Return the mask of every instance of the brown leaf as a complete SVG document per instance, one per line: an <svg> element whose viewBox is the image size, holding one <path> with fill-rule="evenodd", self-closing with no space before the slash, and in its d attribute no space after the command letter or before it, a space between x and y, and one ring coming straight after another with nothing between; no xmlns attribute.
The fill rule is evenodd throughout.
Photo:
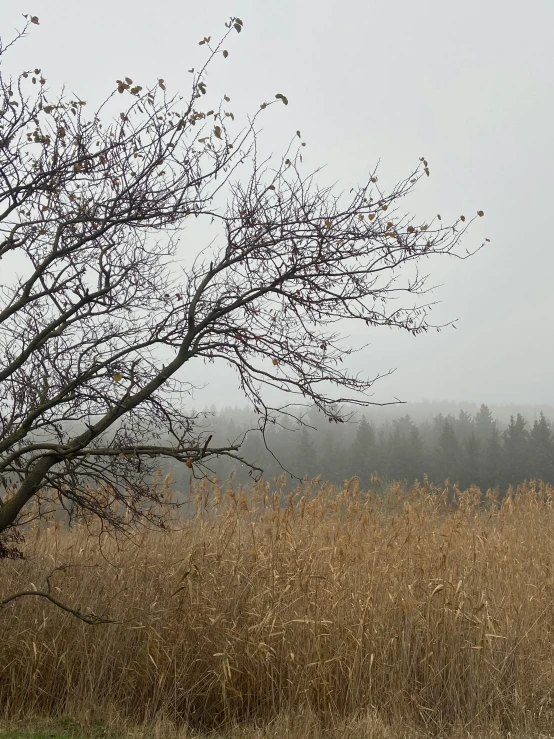
<svg viewBox="0 0 554 739"><path fill-rule="evenodd" d="M228 56L228 52L229 51L225 50L224 49L222 53L224 58L227 58Z"/></svg>
<svg viewBox="0 0 554 739"><path fill-rule="evenodd" d="M483 217L484 215L484 211L480 210L476 212L479 217Z"/></svg>
<svg viewBox="0 0 554 739"><path fill-rule="evenodd" d="M39 18L36 16L31 16L30 21L30 22L36 25L39 25Z"/></svg>
<svg viewBox="0 0 554 739"><path fill-rule="evenodd" d="M220 139L222 138L221 133L221 127L219 126L215 126L214 129L214 134L216 137L216 138Z"/></svg>
<svg viewBox="0 0 554 739"><path fill-rule="evenodd" d="M275 95L276 99L280 99L286 105L288 105L288 99L285 95L281 94L277 94Z"/></svg>

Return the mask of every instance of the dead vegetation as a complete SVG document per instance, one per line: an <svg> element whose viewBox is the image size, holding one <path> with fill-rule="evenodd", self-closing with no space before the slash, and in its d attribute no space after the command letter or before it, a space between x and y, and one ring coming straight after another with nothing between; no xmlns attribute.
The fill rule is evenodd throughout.
<svg viewBox="0 0 554 739"><path fill-rule="evenodd" d="M546 729L554 723L553 488L535 481L521 486L500 502L474 488L463 491L421 483L407 492L393 485L383 499L373 491L359 491L355 478L341 490L315 481L289 492L282 478L247 489L207 482L197 488L195 517L178 521L178 531L143 531L132 539L113 539L78 525L69 530L59 523L34 522L26 532L25 560L3 560L0 577L0 599L21 590L45 590L81 611L108 617L115 622L91 627L40 598L26 597L7 603L1 611L3 637L0 652L0 709L5 719L66 716L140 723L160 721L202 732L242 725L271 727L302 719L312 726L306 737L342 726L340 736L390 736L388 726L413 726L410 735L461 732L460 736Z"/></svg>

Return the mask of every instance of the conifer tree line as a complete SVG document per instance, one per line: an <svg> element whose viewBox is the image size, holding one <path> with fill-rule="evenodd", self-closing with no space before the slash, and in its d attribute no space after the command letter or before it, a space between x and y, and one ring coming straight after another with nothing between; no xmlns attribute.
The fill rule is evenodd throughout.
<svg viewBox="0 0 554 739"><path fill-rule="evenodd" d="M268 479L283 472L278 462L290 473L298 478L320 476L324 480L338 484L355 475L359 477L362 489L370 485L372 475L376 474L382 482L399 481L408 485L426 474L431 482L442 483L447 479L464 487L476 485L483 489L498 488L501 492L528 479L535 478L554 484L554 435L550 421L542 411L533 421L518 412L512 415L507 422L494 417L488 406L482 404L477 412L440 413L414 421L410 414L399 415L395 418L372 417L370 412L347 424L324 424L315 412L306 414L305 422L310 425L284 428L278 425L266 429L265 440L260 432L253 430L253 416L246 410L232 409L212 413L208 420L218 442L231 441L246 434L243 451L245 457L264 470L264 477ZM249 481L249 469L231 459L220 459L212 465L213 472L222 480L233 474L235 481ZM186 475L177 467L174 471L175 483L185 483Z"/></svg>

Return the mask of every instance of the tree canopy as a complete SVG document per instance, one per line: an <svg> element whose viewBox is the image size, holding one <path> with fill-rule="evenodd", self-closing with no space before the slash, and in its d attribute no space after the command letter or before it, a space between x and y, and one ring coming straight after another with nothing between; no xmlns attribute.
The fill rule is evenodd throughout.
<svg viewBox="0 0 554 739"><path fill-rule="evenodd" d="M245 124L235 120L228 95L208 92L207 67L225 60L230 37L244 30L242 19L232 17L218 42L206 36L199 42L207 51L204 65L192 74L188 94L171 94L162 78L149 86L125 76L117 80L101 106L90 112L86 100L51 90L40 68L11 75L4 70L10 47L40 21L32 15L18 38L0 48L0 257L3 266L0 299L0 532L7 532L33 515L56 500L66 507L118 527L146 518L159 523L156 505L165 501L150 480L160 456L180 461L199 475L209 467L210 459L240 455L240 442L214 446L203 428L201 415L189 411L191 385L181 378L187 363L204 361L230 364L263 429L287 412L290 402L269 403L267 389L275 389L315 407L332 422L343 422L342 404L371 405L369 390L378 378L363 378L349 372L347 358L353 349L342 335L342 320L358 321L368 328L391 327L418 335L431 327L422 263L431 255L469 256L459 243L471 220L463 216L447 226L438 216L424 221L401 210L401 203L430 171L425 157L391 191L382 190L375 170L368 173L367 181L345 193L320 185L320 172L303 172L302 153L305 142L297 130L280 157L259 161L257 120L269 107L289 104L284 93L272 94ZM220 236L180 267L179 235L191 220L217 224Z"/></svg>

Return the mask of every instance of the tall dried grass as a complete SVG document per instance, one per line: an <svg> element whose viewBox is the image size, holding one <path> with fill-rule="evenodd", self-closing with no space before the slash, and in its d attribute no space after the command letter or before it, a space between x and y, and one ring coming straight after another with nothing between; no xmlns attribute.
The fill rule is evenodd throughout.
<svg viewBox="0 0 554 739"><path fill-rule="evenodd" d="M393 484L385 497L358 490L356 478L341 490L316 482L287 494L284 481L256 484L249 490L207 482L197 488L195 517L181 520L177 531L143 532L130 540L91 535L84 525L68 530L59 523L35 523L26 534L25 561L1 561L0 596L31 587L43 588L46 576L57 565L72 564L51 577L52 594L67 603L107 614L119 623L90 627L39 598L25 597L0 610L0 714L7 718L66 715L117 718L138 723L159 718L202 730L248 721L267 724L281 716L311 715L322 727L370 714L379 722L398 722L435 733L453 726L472 732L495 725L501 730L552 725L554 721L554 489L536 481L523 485L499 503L490 493L483 503L479 490L417 485L406 493Z"/></svg>

